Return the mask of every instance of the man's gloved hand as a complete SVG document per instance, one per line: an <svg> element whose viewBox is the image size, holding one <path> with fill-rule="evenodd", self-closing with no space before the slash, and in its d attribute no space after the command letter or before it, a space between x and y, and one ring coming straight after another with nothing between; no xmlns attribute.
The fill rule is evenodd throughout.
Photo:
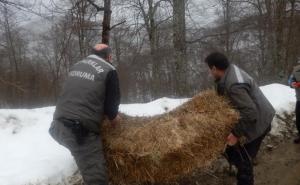
<svg viewBox="0 0 300 185"><path fill-rule="evenodd" d="M300 88L300 82L294 82L291 84L293 88Z"/></svg>

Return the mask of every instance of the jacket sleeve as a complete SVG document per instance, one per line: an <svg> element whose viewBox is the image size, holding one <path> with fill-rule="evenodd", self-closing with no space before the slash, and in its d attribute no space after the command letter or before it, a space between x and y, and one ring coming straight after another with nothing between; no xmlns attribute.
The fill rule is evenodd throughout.
<svg viewBox="0 0 300 185"><path fill-rule="evenodd" d="M291 88L293 88L292 85L293 82L296 82L296 80L294 76L295 75L290 75L289 80L288 78L288 83Z"/></svg>
<svg viewBox="0 0 300 185"><path fill-rule="evenodd" d="M247 138L247 132L249 132L250 128L253 127L257 120L258 115L258 111L254 102L250 96L248 92L249 92L250 88L247 84L238 84L232 86L229 92L229 97L234 107L239 111L240 115L240 119L238 124L233 128L232 132L235 136L239 137L246 136Z"/></svg>
<svg viewBox="0 0 300 185"><path fill-rule="evenodd" d="M117 70L113 70L108 73L106 80L106 94L105 92L106 98L105 96L104 111L105 115L108 116L109 119L112 120L117 116L119 110L120 98L120 92L118 75L116 71Z"/></svg>

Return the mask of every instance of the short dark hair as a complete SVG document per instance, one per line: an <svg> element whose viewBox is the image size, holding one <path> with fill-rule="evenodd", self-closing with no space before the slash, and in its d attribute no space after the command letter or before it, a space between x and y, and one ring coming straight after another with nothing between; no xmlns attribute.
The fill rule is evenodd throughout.
<svg viewBox="0 0 300 185"><path fill-rule="evenodd" d="M207 63L210 69L214 67L216 67L218 69L222 70L226 70L229 66L230 64L226 56L223 54L219 52L214 52L210 54L205 58L205 63Z"/></svg>
<svg viewBox="0 0 300 185"><path fill-rule="evenodd" d="M92 48L92 53L104 59L106 59L111 55L112 51L110 47L107 47L100 50L96 50L95 48Z"/></svg>

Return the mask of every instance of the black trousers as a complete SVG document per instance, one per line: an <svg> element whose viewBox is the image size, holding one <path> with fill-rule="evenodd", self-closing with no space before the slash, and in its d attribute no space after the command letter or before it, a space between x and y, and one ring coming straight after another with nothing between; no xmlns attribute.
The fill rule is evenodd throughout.
<svg viewBox="0 0 300 185"><path fill-rule="evenodd" d="M295 115L296 113L296 126L298 131L299 137L300 135L300 101L297 101L296 104Z"/></svg>
<svg viewBox="0 0 300 185"><path fill-rule="evenodd" d="M254 185L254 177L252 159L255 158L258 152L262 142L266 135L265 133L264 135L247 144L243 146L237 145L239 146L231 146L227 147L225 154L230 164L233 164L238 169L237 178L237 185Z"/></svg>

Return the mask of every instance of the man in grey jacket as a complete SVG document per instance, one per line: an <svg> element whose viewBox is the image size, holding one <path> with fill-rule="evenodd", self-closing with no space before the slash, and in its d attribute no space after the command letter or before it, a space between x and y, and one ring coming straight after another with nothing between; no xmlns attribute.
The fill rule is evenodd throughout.
<svg viewBox="0 0 300 185"><path fill-rule="evenodd" d="M93 54L72 66L66 80L55 110L54 117L49 132L56 141L70 150L82 175L85 185L108 185L108 180L101 139L100 126L106 115L113 125L117 124L119 120L118 111L120 100L119 80L116 70L111 64L111 51L110 47L104 44L97 44L93 49Z"/></svg>
<svg viewBox="0 0 300 185"><path fill-rule="evenodd" d="M237 177L237 185L253 185L254 183L253 166L252 161L256 156L264 138L271 128L271 123L275 114L275 110L259 88L251 76L250 76L244 71L237 67L236 65L230 64L225 55L219 52L215 52L206 57L205 61L208 65L216 81L218 94L228 97L233 106L240 112L240 118L239 123L237 123L230 134L227 138L227 144L228 146L225 153L230 163L236 166L238 170Z"/></svg>

